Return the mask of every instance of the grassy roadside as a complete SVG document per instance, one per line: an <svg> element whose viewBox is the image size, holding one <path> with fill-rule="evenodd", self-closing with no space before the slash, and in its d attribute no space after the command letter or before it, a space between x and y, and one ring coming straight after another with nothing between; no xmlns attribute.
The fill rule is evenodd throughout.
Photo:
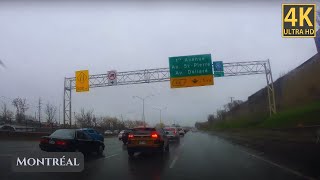
<svg viewBox="0 0 320 180"><path fill-rule="evenodd" d="M254 129L267 128L265 129L274 128L290 128L307 126L314 125L320 125L320 102L316 102L318 103L314 103L301 107L294 108L281 112L280 112L275 115L271 117L265 117L257 115L253 115L245 116L228 120L207 124L207 126L203 127L203 130L221 130L244 129Z"/></svg>

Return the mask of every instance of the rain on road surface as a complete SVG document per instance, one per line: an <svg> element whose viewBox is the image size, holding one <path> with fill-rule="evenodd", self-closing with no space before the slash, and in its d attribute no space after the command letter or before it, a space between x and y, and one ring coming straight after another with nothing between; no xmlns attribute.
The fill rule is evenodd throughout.
<svg viewBox="0 0 320 180"><path fill-rule="evenodd" d="M128 158L126 147L116 138L105 138L105 143L106 147L103 158L93 155L86 158L84 171L77 173L19 173L11 171L11 155L18 152L39 151L38 141L0 141L0 179L5 180L34 180L38 179L67 180L73 180L132 179L229 179L270 179L274 180L297 179L304 179L304 178L276 165L259 158L258 156L252 155L247 149L232 144L216 136L199 132L189 132L181 140L179 144L171 144L169 153L163 156L156 154L136 154L133 159Z"/></svg>

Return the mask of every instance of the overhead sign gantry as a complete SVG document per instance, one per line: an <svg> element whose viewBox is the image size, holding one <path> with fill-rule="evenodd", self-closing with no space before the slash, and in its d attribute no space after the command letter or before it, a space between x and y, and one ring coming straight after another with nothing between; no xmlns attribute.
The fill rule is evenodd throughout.
<svg viewBox="0 0 320 180"><path fill-rule="evenodd" d="M114 76L110 76L110 73L100 74L91 75L87 74L88 78L88 88L115 86L125 85L140 84L148 83L163 82L170 81L171 77L169 68L158 68L156 69L150 69L131 71L119 72L115 72ZM249 61L241 62L223 63L218 61L213 63L211 67L212 71L208 71L216 77L225 77L236 76L249 75L266 74L269 109L270 115L277 113L276 112L276 102L274 92L273 79L269 60L264 60L262 61ZM67 121L71 126L72 112L72 106L71 100L72 94L72 90L76 88L76 81L78 81L78 76L75 77L65 78L64 83L64 90L63 113L64 125ZM115 79L110 79L110 77L115 77Z"/></svg>

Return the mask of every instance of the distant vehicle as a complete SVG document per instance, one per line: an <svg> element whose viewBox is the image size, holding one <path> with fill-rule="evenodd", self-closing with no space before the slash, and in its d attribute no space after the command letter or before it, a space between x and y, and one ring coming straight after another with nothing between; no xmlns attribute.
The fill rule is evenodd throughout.
<svg viewBox="0 0 320 180"><path fill-rule="evenodd" d="M12 126L8 125L5 125L1 127L0 130L1 131L13 132L16 131L16 128Z"/></svg>
<svg viewBox="0 0 320 180"><path fill-rule="evenodd" d="M104 142L104 136L102 134L91 128L82 128L81 130L85 131L88 135L90 135L93 139L98 140Z"/></svg>
<svg viewBox="0 0 320 180"><path fill-rule="evenodd" d="M111 130L107 130L103 133L106 135L113 135L113 132Z"/></svg>
<svg viewBox="0 0 320 180"><path fill-rule="evenodd" d="M122 135L122 138L123 144L127 144L128 140L129 133L133 130L130 129L129 130L125 130Z"/></svg>
<svg viewBox="0 0 320 180"><path fill-rule="evenodd" d="M118 135L118 139L121 140L122 140L122 136L125 131L126 130L124 130L120 131L120 133Z"/></svg>
<svg viewBox="0 0 320 180"><path fill-rule="evenodd" d="M174 127L165 127L164 129L169 140L172 141L170 140L180 141L180 136L178 132L178 128Z"/></svg>
<svg viewBox="0 0 320 180"><path fill-rule="evenodd" d="M189 130L188 128L184 128L185 134L190 131Z"/></svg>
<svg viewBox="0 0 320 180"><path fill-rule="evenodd" d="M58 130L57 130L49 136L44 136L41 138L39 146L41 150L49 152L81 152L85 154L92 153L90 152L95 152L99 155L102 155L105 148L104 142L97 140L94 139L83 130L79 129L60 129Z"/></svg>
<svg viewBox="0 0 320 180"><path fill-rule="evenodd" d="M161 152L159 153L169 152L169 142L165 132L162 128L140 127L142 128L133 128L131 132L130 132L128 136L128 140L127 149L129 157L133 157L135 152Z"/></svg>
<svg viewBox="0 0 320 180"><path fill-rule="evenodd" d="M113 132L114 134L118 134L119 132L119 130L114 130Z"/></svg>
<svg viewBox="0 0 320 180"><path fill-rule="evenodd" d="M184 136L185 134L185 133L184 129L180 128L178 128L179 135Z"/></svg>

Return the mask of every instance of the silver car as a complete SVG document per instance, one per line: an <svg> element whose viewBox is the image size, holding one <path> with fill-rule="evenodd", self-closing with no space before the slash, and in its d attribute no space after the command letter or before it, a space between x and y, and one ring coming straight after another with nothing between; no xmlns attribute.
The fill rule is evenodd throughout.
<svg viewBox="0 0 320 180"><path fill-rule="evenodd" d="M179 133L178 128L174 127L165 127L164 129L169 140L172 141L180 141L180 137Z"/></svg>

